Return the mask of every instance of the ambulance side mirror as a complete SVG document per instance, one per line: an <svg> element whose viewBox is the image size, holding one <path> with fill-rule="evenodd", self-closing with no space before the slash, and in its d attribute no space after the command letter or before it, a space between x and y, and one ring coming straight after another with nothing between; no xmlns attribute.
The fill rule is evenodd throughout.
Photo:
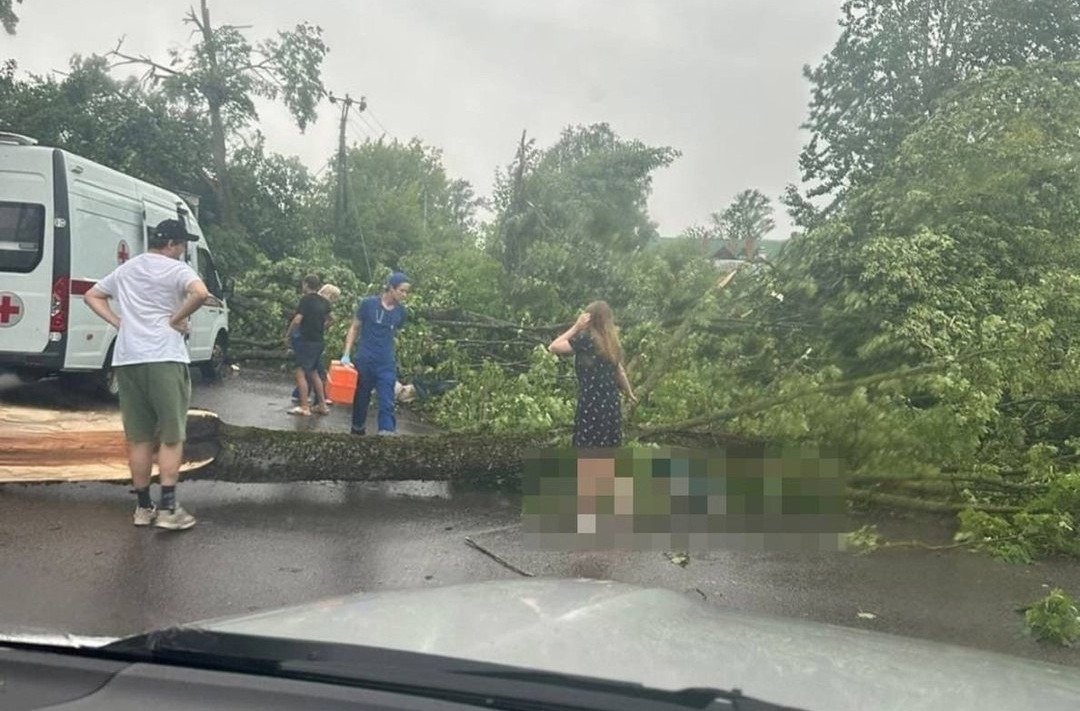
<svg viewBox="0 0 1080 711"><path fill-rule="evenodd" d="M234 279L231 277L227 277L221 280L222 288L222 298L227 300L232 298L234 293L235 283Z"/></svg>

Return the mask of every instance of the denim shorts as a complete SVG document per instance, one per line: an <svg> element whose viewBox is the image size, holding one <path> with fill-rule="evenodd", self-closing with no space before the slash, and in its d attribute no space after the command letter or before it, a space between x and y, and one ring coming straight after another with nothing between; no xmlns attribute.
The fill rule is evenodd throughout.
<svg viewBox="0 0 1080 711"><path fill-rule="evenodd" d="M324 342L320 341L310 341L298 339L293 342L293 359L296 367L310 373L318 370L324 350Z"/></svg>

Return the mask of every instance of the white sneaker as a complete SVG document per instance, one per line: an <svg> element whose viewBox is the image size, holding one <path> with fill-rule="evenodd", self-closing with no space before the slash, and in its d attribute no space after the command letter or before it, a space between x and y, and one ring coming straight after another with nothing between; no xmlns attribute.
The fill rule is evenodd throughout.
<svg viewBox="0 0 1080 711"><path fill-rule="evenodd" d="M141 507L137 506L134 513L133 520L134 525L142 527L150 526L157 514L157 508L152 505L149 507Z"/></svg>
<svg viewBox="0 0 1080 711"><path fill-rule="evenodd" d="M155 527L169 530L188 530L196 524L196 518L182 508L178 506L173 510L160 510L157 515L154 524Z"/></svg>

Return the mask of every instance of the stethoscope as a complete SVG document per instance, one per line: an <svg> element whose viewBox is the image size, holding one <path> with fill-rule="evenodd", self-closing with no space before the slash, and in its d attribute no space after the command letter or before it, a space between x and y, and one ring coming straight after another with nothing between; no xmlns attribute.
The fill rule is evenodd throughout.
<svg viewBox="0 0 1080 711"><path fill-rule="evenodd" d="M375 318L376 323L382 324L384 319L385 315L393 309L386 309L381 300L381 298L377 304L378 308Z"/></svg>

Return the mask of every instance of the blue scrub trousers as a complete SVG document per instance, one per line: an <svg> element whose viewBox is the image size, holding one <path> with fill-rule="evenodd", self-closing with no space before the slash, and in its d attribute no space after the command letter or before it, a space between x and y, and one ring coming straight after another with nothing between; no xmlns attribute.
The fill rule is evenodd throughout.
<svg viewBox="0 0 1080 711"><path fill-rule="evenodd" d="M355 363L360 379L353 405L351 432L355 434L364 434L371 395L373 390L377 391L378 403L378 431L396 432L395 401L396 365L392 360L388 363L361 358Z"/></svg>

